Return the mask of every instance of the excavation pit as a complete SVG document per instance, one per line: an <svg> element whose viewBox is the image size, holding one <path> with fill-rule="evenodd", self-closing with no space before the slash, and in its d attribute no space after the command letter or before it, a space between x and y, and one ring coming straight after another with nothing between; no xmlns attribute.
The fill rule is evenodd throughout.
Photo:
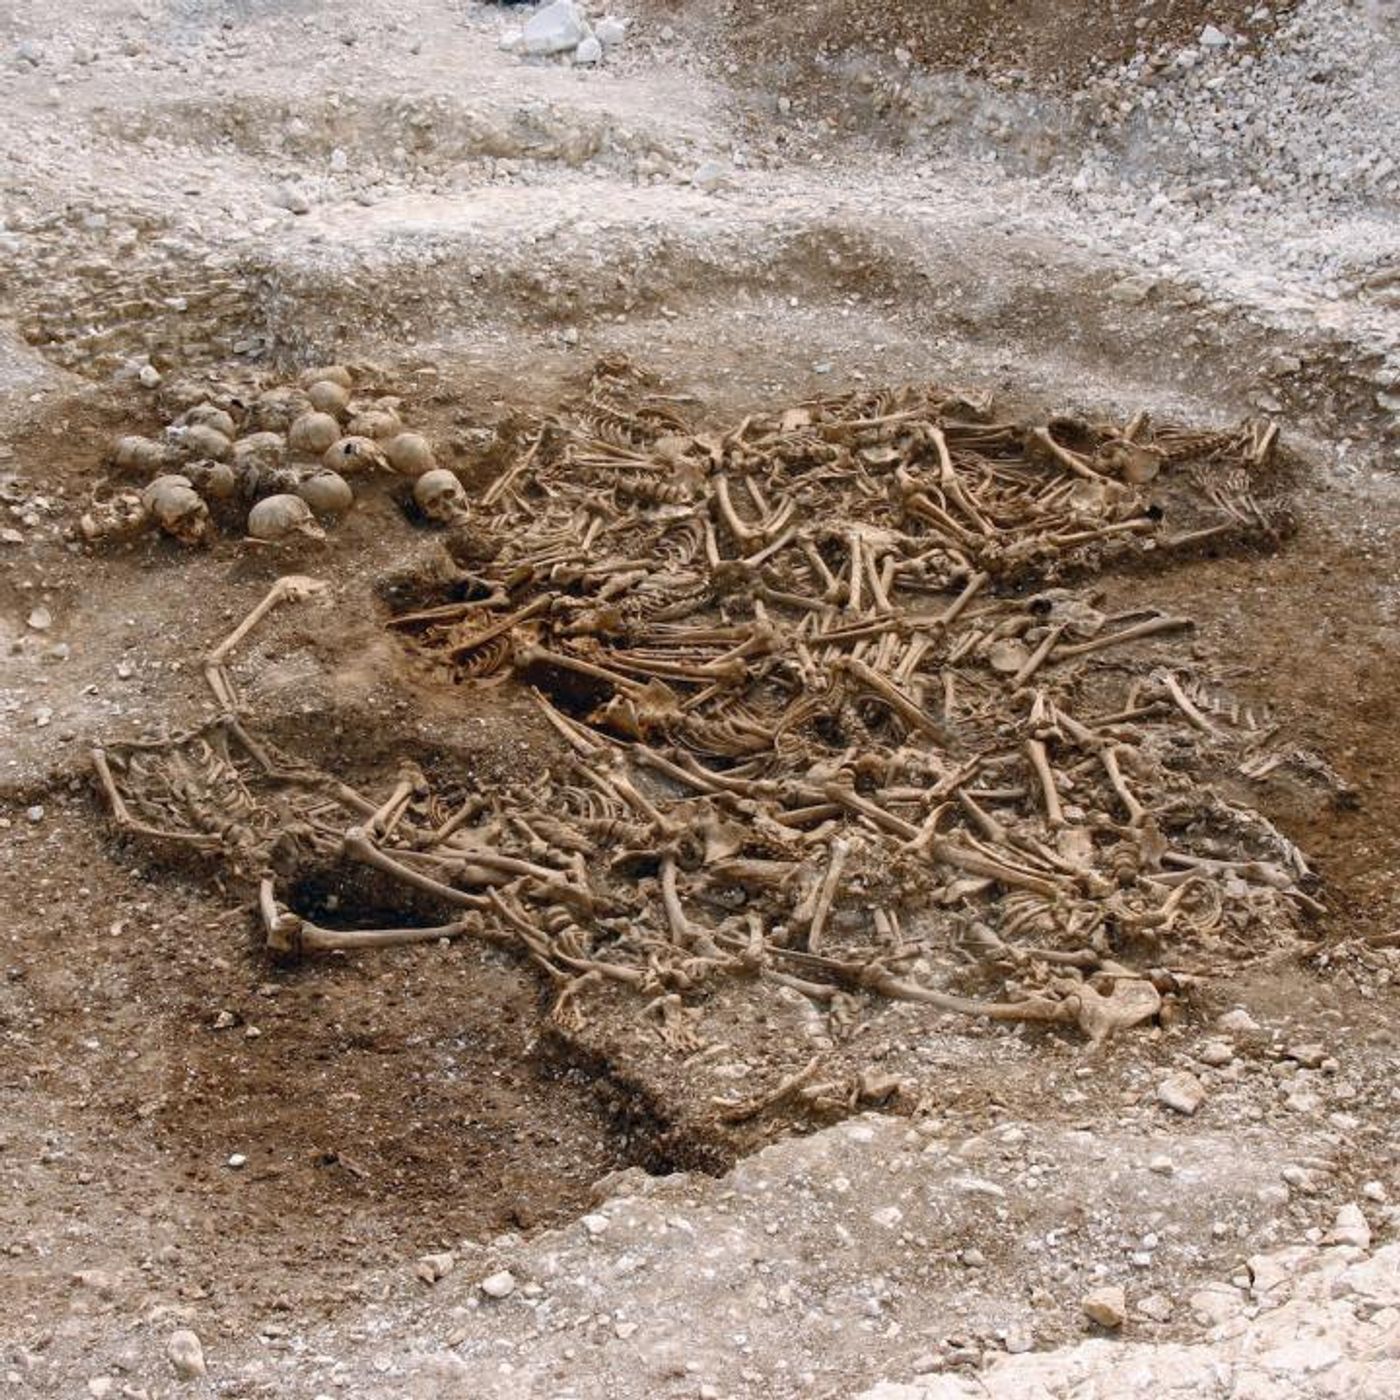
<svg viewBox="0 0 1400 1400"><path fill-rule="evenodd" d="M717 424L619 355L600 362L584 392L553 415L506 414L425 517L418 490L360 482L361 507L403 534L396 564L352 581L374 595L368 618L321 627L344 583L286 574L205 663L220 715L181 735L102 749L99 773L117 823L137 839L184 850L246 893L265 946L277 959L482 960L536 979L535 1032L568 1055L639 1085L660 1138L643 1160L721 1163L763 1141L871 1107L914 1113L927 1100L930 1046L945 1045L963 1067L1049 1038L1066 1053L1176 1022L1242 970L1307 941L1324 894L1302 851L1250 802L1252 779L1298 761L1269 715L1235 696L1184 611L1133 601L1152 587L1181 599L1201 559L1266 557L1288 546L1292 466L1267 422L1205 432L1147 419L1001 415L990 398L927 385L806 400ZM320 668L325 708L298 725L284 704ZM261 628L292 638L290 657L262 649ZM251 387L252 411L282 390Z"/></svg>

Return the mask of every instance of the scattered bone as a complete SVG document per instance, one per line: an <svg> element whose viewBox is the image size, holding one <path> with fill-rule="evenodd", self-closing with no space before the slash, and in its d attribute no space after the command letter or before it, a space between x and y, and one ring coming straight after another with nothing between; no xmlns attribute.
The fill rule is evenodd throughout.
<svg viewBox="0 0 1400 1400"><path fill-rule="evenodd" d="M1190 621L1149 611L1106 617L1092 588L1058 586L1160 543L1158 491L1187 504L1183 524L1258 540L1256 434L1243 431L1212 447L1198 488L1181 441L1152 428L988 428L951 413L956 397L935 388L818 400L705 437L690 434L671 407L625 397L632 373L620 358L603 364L576 418L514 428L503 438L497 479L470 504L456 473L431 467L413 479L414 503L428 520L468 528L475 542L455 550L462 600L410 609L388 622L395 636L469 682L522 685L562 744L557 761L469 795L408 772L374 801L240 727L226 657L277 602L315 590L313 580L285 579L205 661L220 723L158 744L110 746L93 757L115 823L129 834L209 853L252 890L268 945L283 955L473 936L510 946L548 978L555 1025L583 1025L582 989L633 997L652 1037L689 1054L717 978L804 998L817 1018L848 1021L873 997L953 1015L1076 1029L1093 1044L1168 1014L1205 965L1296 933L1313 905L1306 864L1280 831L1210 787L1261 742L1253 723L1189 680L1177 636ZM297 871L346 861L438 913L416 927L328 930L294 907ZM884 1081L817 1083L815 1062L765 1095L716 1107L734 1125L781 1104L813 1111L868 1102ZM404 476L432 457L402 426L396 401L347 403L351 433ZM961 994L967 975L1006 979L1000 991ZM1118 960L1150 957L1151 976Z"/></svg>

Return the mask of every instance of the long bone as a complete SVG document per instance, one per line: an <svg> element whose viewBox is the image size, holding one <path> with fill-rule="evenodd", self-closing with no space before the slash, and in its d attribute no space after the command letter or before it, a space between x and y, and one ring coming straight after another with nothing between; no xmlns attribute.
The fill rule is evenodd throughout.
<svg viewBox="0 0 1400 1400"><path fill-rule="evenodd" d="M850 675L868 690L883 700L909 724L945 747L951 742L951 737L946 727L928 715L889 680L855 657L837 658L832 664L834 669Z"/></svg>
<svg viewBox="0 0 1400 1400"><path fill-rule="evenodd" d="M1117 756L1118 746L1110 739L1095 732L1066 713L1062 706L1055 706L1056 722L1081 746L1098 755L1114 791L1128 812L1130 825L1139 827L1146 815L1146 810L1130 790L1122 773Z"/></svg>
<svg viewBox="0 0 1400 1400"><path fill-rule="evenodd" d="M363 828L351 827L344 833L342 848L347 856L379 870L412 887L464 908L480 910L489 907L489 901L483 897L471 895L417 871L388 855L375 846Z"/></svg>
<svg viewBox="0 0 1400 1400"><path fill-rule="evenodd" d="M1057 645L1048 658L1053 663L1090 654L1111 646L1165 633L1190 629L1195 625L1193 619L1177 617L1157 617L1107 635L1101 635L1084 642L1068 645Z"/></svg>
<svg viewBox="0 0 1400 1400"><path fill-rule="evenodd" d="M260 881L258 905L267 947L277 953L294 955L319 951L360 951L439 941L469 934L480 936L484 928L479 915L471 915L449 924L432 927L353 930L329 930L291 912L276 901L272 877L264 876Z"/></svg>
<svg viewBox="0 0 1400 1400"><path fill-rule="evenodd" d="M939 486L946 498L956 503L973 523L983 536L990 536L994 533L963 486L955 470L944 433L936 426L930 426L927 431L935 446L940 464Z"/></svg>
<svg viewBox="0 0 1400 1400"><path fill-rule="evenodd" d="M506 635L521 623L549 610L557 596L547 592L513 613L492 623L463 641L456 644L446 653L449 658L454 659L480 647L497 638Z"/></svg>
<svg viewBox="0 0 1400 1400"><path fill-rule="evenodd" d="M824 928L832 906L843 869L852 849L850 841L844 838L838 837L832 841L829 864L819 888L807 928L806 943L808 951L817 952Z"/></svg>
<svg viewBox="0 0 1400 1400"><path fill-rule="evenodd" d="M203 662L205 677L221 706L230 711L238 709L235 693L223 667L224 661L264 616L284 601L301 601L326 590L325 581L302 575L286 575L278 578L265 596L224 640L205 655Z"/></svg>
<svg viewBox="0 0 1400 1400"><path fill-rule="evenodd" d="M1065 818L1045 744L1041 739L1033 738L1025 740L1025 752L1040 787L1046 811L1047 821L1052 830L1065 826Z"/></svg>

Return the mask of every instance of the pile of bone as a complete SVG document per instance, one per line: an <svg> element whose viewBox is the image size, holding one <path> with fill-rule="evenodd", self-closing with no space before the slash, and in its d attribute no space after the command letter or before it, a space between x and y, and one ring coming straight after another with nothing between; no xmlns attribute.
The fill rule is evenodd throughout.
<svg viewBox="0 0 1400 1400"><path fill-rule="evenodd" d="M1202 978L1300 939L1319 887L1302 851L1244 799L1246 783L1297 758L1271 718L1230 697L1199 645L1181 645L1193 621L1149 606L1112 610L1105 593L1116 568L1187 566L1200 548L1269 548L1282 537L1271 423L1204 432L1165 423L997 418L990 400L931 385L826 398L751 414L727 430L694 432L646 376L620 357L600 362L585 398L543 422L517 416L500 425L496 478L470 500L447 497L454 599L430 596L386 625L460 682L513 685L562 742L551 755L502 780L406 767L388 793L359 791L245 729L231 654L270 608L323 591L313 578L286 576L210 654L205 673L223 713L195 733L104 746L94 757L114 821L129 834L210 854L256 901L269 946L280 955L475 937L518 948L551 982L554 1023L577 1030L588 1002L631 993L670 1049L691 1052L723 986L741 998L804 999L823 1037L840 1040L863 999L882 998L995 1021L1070 1023L1097 1042L1117 1030L1172 1016ZM345 928L354 891L391 880L368 904L415 911L403 927ZM310 886L336 892L337 927L322 926ZM784 1079L781 1091L831 1100L821 1080ZM771 1096L724 1108L729 1122L773 1104Z"/></svg>
<svg viewBox="0 0 1400 1400"><path fill-rule="evenodd" d="M356 397L354 376L342 365L306 370L298 384L268 389L247 401L231 393L210 397L202 388L187 391L174 419L156 439L128 434L113 442L107 460L118 475L145 481L140 491L122 490L94 502L78 523L80 537L90 543L130 537L152 525L186 546L208 543L223 525L259 542L325 538L325 525L341 518L354 506L357 488L375 473L414 479L415 497L446 517L461 493L454 474L437 466L430 441L405 427L396 398Z"/></svg>

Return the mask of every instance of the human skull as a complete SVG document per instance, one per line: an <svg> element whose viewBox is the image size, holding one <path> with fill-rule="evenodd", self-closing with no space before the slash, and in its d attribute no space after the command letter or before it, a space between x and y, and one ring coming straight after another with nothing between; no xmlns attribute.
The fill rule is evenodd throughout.
<svg viewBox="0 0 1400 1400"><path fill-rule="evenodd" d="M111 448L110 457L113 466L121 470L141 474L158 473L171 463L172 454L168 446L137 435L128 435L117 439Z"/></svg>
<svg viewBox="0 0 1400 1400"><path fill-rule="evenodd" d="M183 461L206 459L221 461L227 460L232 454L232 443L230 438L218 429L197 423L186 425L173 425L166 430L166 437L177 455Z"/></svg>
<svg viewBox="0 0 1400 1400"><path fill-rule="evenodd" d="M207 500L227 501L235 495L237 479L234 468L225 462L205 460L186 464L183 473L197 492Z"/></svg>
<svg viewBox="0 0 1400 1400"><path fill-rule="evenodd" d="M318 470L300 481L295 491L317 515L339 516L349 510L354 500L353 492L348 482L334 470Z"/></svg>
<svg viewBox="0 0 1400 1400"><path fill-rule="evenodd" d="M395 398L383 398L368 403L362 400L350 405L351 419L347 429L350 434L382 440L394 437L403 431L403 423L397 411L399 400Z"/></svg>
<svg viewBox="0 0 1400 1400"><path fill-rule="evenodd" d="M467 497L461 483L453 472L438 467L418 477L414 484L413 493L415 502L424 515L433 520L447 524L455 523L465 518L468 513Z"/></svg>
<svg viewBox="0 0 1400 1400"><path fill-rule="evenodd" d="M313 382L307 389L307 395L314 409L332 415L338 415L344 412L349 402L350 392L347 387L333 380L323 379Z"/></svg>
<svg viewBox="0 0 1400 1400"><path fill-rule="evenodd" d="M89 510L79 518L78 533L89 543L125 538L136 534L148 521L149 515L139 495L132 492L119 492L105 500L94 500Z"/></svg>
<svg viewBox="0 0 1400 1400"><path fill-rule="evenodd" d="M248 534L255 539L269 542L281 540L294 533L299 533L314 539L325 539L325 533L315 520L310 505L300 497L287 493L267 497L256 503L250 512L247 524Z"/></svg>
<svg viewBox="0 0 1400 1400"><path fill-rule="evenodd" d="M197 405L187 410L181 417L181 422L185 425L211 428L231 440L235 436L236 426L232 416L226 411L208 402Z"/></svg>
<svg viewBox="0 0 1400 1400"><path fill-rule="evenodd" d="M250 468L268 470L283 464L286 458L286 441L280 433L269 431L259 431L238 440L233 447L234 464L241 469Z"/></svg>
<svg viewBox="0 0 1400 1400"><path fill-rule="evenodd" d="M288 443L292 451L307 456L320 457L341 436L341 429L336 419L329 414L313 410L302 414L294 420L288 431Z"/></svg>
<svg viewBox="0 0 1400 1400"><path fill-rule="evenodd" d="M162 529L183 544L192 545L204 542L209 536L212 526L207 505L194 489L189 479L181 475L164 475L151 482L141 494L141 505Z"/></svg>
<svg viewBox="0 0 1400 1400"><path fill-rule="evenodd" d="M325 469L349 475L377 468L387 470L389 465L383 449L372 438L357 436L349 436L338 439L322 456L322 464Z"/></svg>
<svg viewBox="0 0 1400 1400"><path fill-rule="evenodd" d="M400 475L417 478L435 467L434 453L427 439L417 433L403 432L385 442L384 451L390 465Z"/></svg>
<svg viewBox="0 0 1400 1400"><path fill-rule="evenodd" d="M286 432L294 420L310 408L309 400L301 390L290 388L280 388L266 391L255 400L251 409L250 418L253 425L260 430L280 432Z"/></svg>
<svg viewBox="0 0 1400 1400"><path fill-rule="evenodd" d="M348 391L353 389L353 378L349 369L343 365L336 364L326 366L309 368L300 375L300 381L303 386L309 387L319 382L329 382L339 385Z"/></svg>
<svg viewBox="0 0 1400 1400"><path fill-rule="evenodd" d="M1101 470L1106 470L1131 485L1142 485L1152 481L1159 473L1165 460L1165 453L1158 448L1135 443L1122 439L1115 439L1103 445L1097 455L1096 466Z"/></svg>

